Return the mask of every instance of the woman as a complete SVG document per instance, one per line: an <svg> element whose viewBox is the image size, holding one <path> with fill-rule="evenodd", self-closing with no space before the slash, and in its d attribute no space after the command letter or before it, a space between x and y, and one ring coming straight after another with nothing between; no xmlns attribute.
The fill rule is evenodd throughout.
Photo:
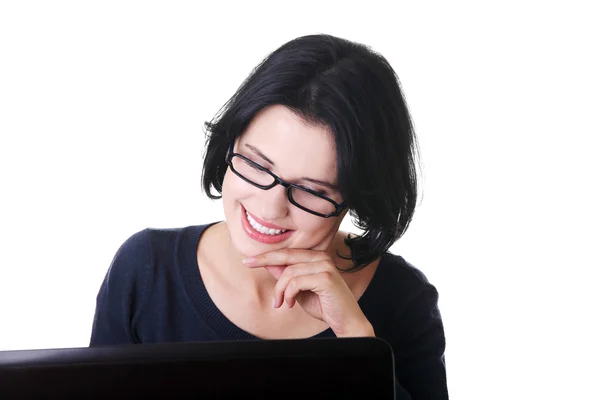
<svg viewBox="0 0 600 400"><path fill-rule="evenodd" d="M416 163L416 142L407 108L395 74L388 62L365 46L327 35L310 35L290 41L269 55L252 73L208 127L207 151L204 163L203 188L211 199L222 198L226 221L171 230L146 229L130 237L117 252L98 295L91 345L137 343L325 337L354 337L377 336L389 342L395 353L398 397L421 399L447 398L444 358L445 338L437 304L438 292L417 269L387 250L407 229L415 208L417 194ZM338 230L348 211L364 233L358 237Z"/></svg>

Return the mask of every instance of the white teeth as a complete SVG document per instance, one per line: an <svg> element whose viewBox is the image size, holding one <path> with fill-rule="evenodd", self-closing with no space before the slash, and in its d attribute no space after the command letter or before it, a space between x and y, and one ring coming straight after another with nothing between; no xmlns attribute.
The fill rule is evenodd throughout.
<svg viewBox="0 0 600 400"><path fill-rule="evenodd" d="M246 212L246 215L249 222L252 227L259 232L264 234L271 235L277 235L286 232L286 230L279 230L265 227L261 225L257 222L250 216L248 212Z"/></svg>

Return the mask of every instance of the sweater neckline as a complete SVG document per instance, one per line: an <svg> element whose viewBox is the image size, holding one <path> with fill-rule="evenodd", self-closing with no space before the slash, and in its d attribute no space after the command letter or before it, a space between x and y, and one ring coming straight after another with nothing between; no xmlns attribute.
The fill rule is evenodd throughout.
<svg viewBox="0 0 600 400"><path fill-rule="evenodd" d="M238 327L220 311L212 300L205 286L201 276L197 259L197 251L201 237L205 230L221 221L208 224L188 227L183 229L178 240L176 257L178 262L181 280L199 318L204 321L217 336L219 340L262 340L262 339ZM369 307L369 299L378 280L379 272L383 263L383 259L376 270L372 280L358 301L359 306L364 310ZM323 338L336 337L331 327L309 338Z"/></svg>

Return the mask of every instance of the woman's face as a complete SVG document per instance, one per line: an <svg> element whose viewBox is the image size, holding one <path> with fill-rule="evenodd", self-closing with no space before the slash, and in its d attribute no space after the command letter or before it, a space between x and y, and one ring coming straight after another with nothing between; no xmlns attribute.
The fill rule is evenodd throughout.
<svg viewBox="0 0 600 400"><path fill-rule="evenodd" d="M291 248L326 250L337 231L345 213L337 217L323 218L309 213L293 205L287 198L286 189L280 184L266 191L247 183L228 168L224 178L222 193L225 217L233 246L242 256L247 257L278 249ZM332 135L326 127L309 124L284 106L275 105L263 109L251 122L248 128L235 144L234 151L263 166L285 181L297 184L322 193L338 203L343 202L339 192L335 187L337 183L336 150ZM266 232L262 227L287 231L280 234L275 231ZM321 181L331 184L332 188L313 181Z"/></svg>

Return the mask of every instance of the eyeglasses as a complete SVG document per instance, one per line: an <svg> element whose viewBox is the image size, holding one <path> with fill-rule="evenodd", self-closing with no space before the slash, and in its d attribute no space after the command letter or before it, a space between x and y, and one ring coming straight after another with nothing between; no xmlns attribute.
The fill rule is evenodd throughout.
<svg viewBox="0 0 600 400"><path fill-rule="evenodd" d="M339 204L333 200L317 192L299 185L287 182L283 180L264 167L252 161L239 153L234 153L232 144L226 156L226 162L234 173L243 180L263 190L268 190L279 184L283 186L287 189L287 196L290 202L297 207L311 214L325 218L339 216L346 207L344 203Z"/></svg>

